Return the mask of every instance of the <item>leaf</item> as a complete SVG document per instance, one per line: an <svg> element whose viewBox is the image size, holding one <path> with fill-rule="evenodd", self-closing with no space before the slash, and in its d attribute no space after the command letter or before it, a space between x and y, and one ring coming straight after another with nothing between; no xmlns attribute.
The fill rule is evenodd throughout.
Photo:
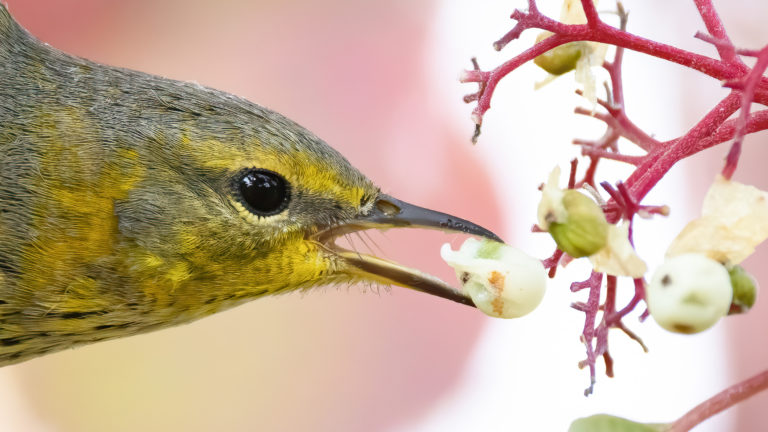
<svg viewBox="0 0 768 432"><path fill-rule="evenodd" d="M619 417L605 414L598 414L588 417L580 418L574 421L569 428L567 432L659 432L663 431L667 424L654 424L640 423Z"/></svg>

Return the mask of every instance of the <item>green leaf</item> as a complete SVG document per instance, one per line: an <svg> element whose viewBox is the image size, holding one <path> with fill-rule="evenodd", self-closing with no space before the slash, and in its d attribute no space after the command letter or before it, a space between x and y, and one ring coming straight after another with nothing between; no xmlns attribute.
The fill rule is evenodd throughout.
<svg viewBox="0 0 768 432"><path fill-rule="evenodd" d="M640 423L619 417L605 414L598 414L588 417L580 418L572 422L568 432L659 432L663 431L667 424L654 424Z"/></svg>

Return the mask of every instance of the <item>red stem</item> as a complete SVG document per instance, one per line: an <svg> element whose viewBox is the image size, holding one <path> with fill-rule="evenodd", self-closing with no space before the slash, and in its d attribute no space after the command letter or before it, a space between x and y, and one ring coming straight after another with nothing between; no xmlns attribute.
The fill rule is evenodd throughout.
<svg viewBox="0 0 768 432"><path fill-rule="evenodd" d="M725 165L722 174L727 179L731 178L737 166L741 151L747 121L758 82L762 77L768 65L768 45L760 51L755 65L748 75L742 80L740 112L736 126L735 139L727 156Z"/></svg>
<svg viewBox="0 0 768 432"><path fill-rule="evenodd" d="M719 41L715 46L721 59L730 63L739 63L743 64L736 54L735 49L729 38L722 22L711 0L693 0L710 35Z"/></svg>
<svg viewBox="0 0 768 432"><path fill-rule="evenodd" d="M658 147L649 153L645 162L639 165L632 175L627 179L626 183L636 202L640 202L650 190L676 162L682 159L695 148L697 143L706 137L713 134L723 123L727 118L737 110L740 104L740 96L734 91L722 100L687 133L672 145L667 147Z"/></svg>
<svg viewBox="0 0 768 432"><path fill-rule="evenodd" d="M496 86L501 79L523 64L556 47L569 42L579 40L579 35L558 35L556 34L543 40L512 59L506 62L490 72L482 71L465 71L460 82L474 82L485 83L485 87L479 96L477 105L473 111L473 119L476 124L481 124L483 115L490 107L490 100Z"/></svg>
<svg viewBox="0 0 768 432"><path fill-rule="evenodd" d="M695 407L670 425L664 432L686 432L709 418L742 401L764 390L768 389L768 369L754 376L734 385L719 393Z"/></svg>
<svg viewBox="0 0 768 432"><path fill-rule="evenodd" d="M594 28L600 24L600 19L598 13L594 4L593 0L581 0L581 4L587 20L587 25Z"/></svg>
<svg viewBox="0 0 768 432"><path fill-rule="evenodd" d="M582 334L586 348L587 357L586 362L590 372L590 386L584 391L584 395L587 396L592 393L596 379L596 358L602 353L596 353L592 341L595 336L595 322L600 303L600 297L603 273L599 273L593 272L589 279L586 281L589 291L587 303L587 308L584 326Z"/></svg>
<svg viewBox="0 0 768 432"><path fill-rule="evenodd" d="M732 119L723 123L712 136L703 139L696 143L684 157L687 157L706 149L731 139L736 135L738 119ZM750 115L747 120L745 129L745 133L748 134L768 129L768 110L762 110Z"/></svg>
<svg viewBox="0 0 768 432"><path fill-rule="evenodd" d="M613 152L591 146L585 145L582 148L582 155L603 158L622 162L633 165L639 165L645 158L645 156L636 156ZM574 140L574 143L581 145L586 142L579 140Z"/></svg>
<svg viewBox="0 0 768 432"><path fill-rule="evenodd" d="M565 43L582 40L599 42L629 49L656 57L694 69L721 81L734 80L750 72L749 68L741 62L725 62L641 37L615 28L604 23L597 18L587 24L571 25L561 23L543 15L535 7L535 2L529 2L529 13L517 11L511 16L519 21L514 29L495 45L500 46L517 37L527 28L538 28L555 33L527 50L501 65L489 73L479 73L479 71L467 71L463 82L485 82L487 86L478 99L478 103L473 112L474 121L479 124L483 115L490 107L490 99L499 80L522 65L541 54ZM755 92L754 101L763 104L768 104L768 79L761 77ZM592 3L588 0L582 0L582 5ZM704 8L707 17L711 18L711 14ZM594 5L585 9L594 9ZM717 31L717 26L713 26L713 30Z"/></svg>
<svg viewBox="0 0 768 432"><path fill-rule="evenodd" d="M644 299L645 295L645 291L644 284L642 279L634 279L635 293L629 304L619 311L613 316L608 318L609 323L613 323L619 321L636 307L640 300Z"/></svg>
<svg viewBox="0 0 768 432"><path fill-rule="evenodd" d="M604 68L608 71L611 83L613 99L613 106L607 106L606 108L613 116L620 131L623 136L643 149L647 151L659 144L659 142L644 132L632 122L631 122L626 114L623 90L623 80L621 70L625 48L617 46L613 62L604 62ZM627 16L620 2L619 5L619 14L621 21L620 30L624 32L626 28Z"/></svg>

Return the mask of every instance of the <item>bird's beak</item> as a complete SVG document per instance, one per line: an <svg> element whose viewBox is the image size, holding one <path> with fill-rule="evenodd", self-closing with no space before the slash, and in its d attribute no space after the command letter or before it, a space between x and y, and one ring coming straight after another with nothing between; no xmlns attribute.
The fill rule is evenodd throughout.
<svg viewBox="0 0 768 432"><path fill-rule="evenodd" d="M324 245L347 264L344 271L354 278L373 281L405 287L472 306L475 306L469 296L435 277L417 270L381 258L352 251L337 246L334 241L337 237L349 233L369 229L414 228L424 228L466 233L502 242L498 236L486 229L466 220L447 214L416 206L396 199L390 196L382 194L378 198L369 214L359 217L348 222L317 233L315 239Z"/></svg>

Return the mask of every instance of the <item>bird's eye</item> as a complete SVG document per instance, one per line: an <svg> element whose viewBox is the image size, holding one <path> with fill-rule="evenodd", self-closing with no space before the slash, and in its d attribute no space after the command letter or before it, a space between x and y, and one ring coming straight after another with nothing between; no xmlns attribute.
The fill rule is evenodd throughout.
<svg viewBox="0 0 768 432"><path fill-rule="evenodd" d="M290 190L288 182L280 175L274 172L263 169L249 169L241 174L238 178L235 186L243 202L247 206L249 210L259 216L268 216L277 214L284 210L287 206L290 198Z"/></svg>

